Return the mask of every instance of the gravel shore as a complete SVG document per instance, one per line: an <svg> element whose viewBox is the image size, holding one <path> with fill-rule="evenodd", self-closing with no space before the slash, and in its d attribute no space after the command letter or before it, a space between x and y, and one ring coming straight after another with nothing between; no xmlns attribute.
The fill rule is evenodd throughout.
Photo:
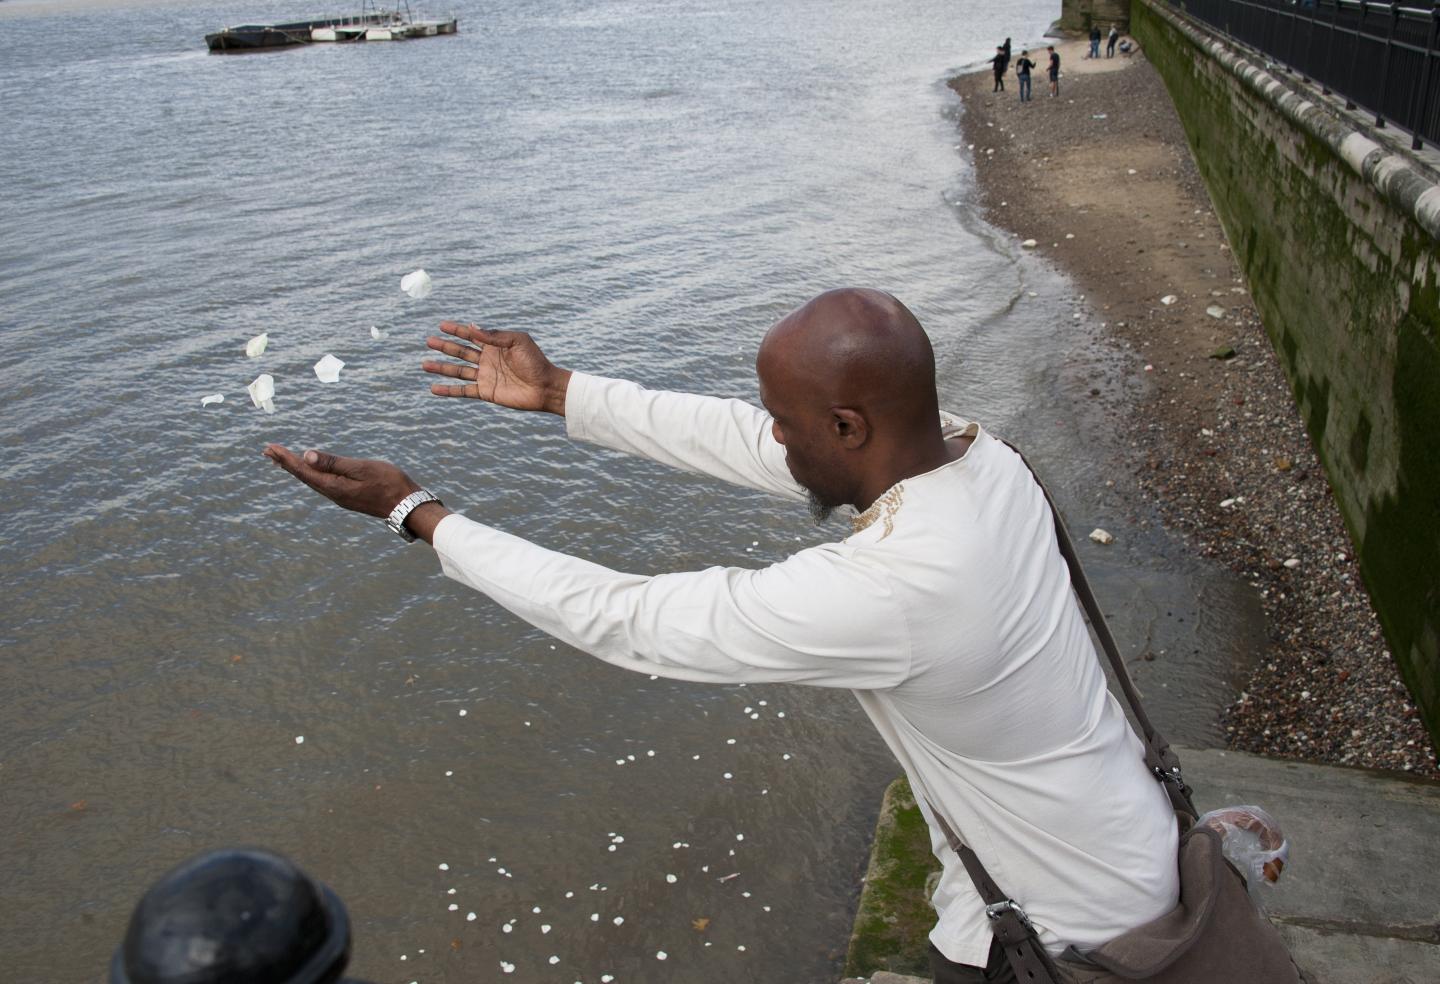
<svg viewBox="0 0 1440 984"><path fill-rule="evenodd" d="M1135 482L1163 519L1200 553L1242 575L1260 596L1267 616L1269 648L1223 721L1232 748L1279 757L1398 770L1440 779L1434 749L1392 661L1353 558L1350 541L1283 374L1200 178L1162 81L1142 55L1086 61L1084 42L1059 44L1064 70L1059 98L1047 95L1044 46L1030 56L1037 64L1033 101L1021 104L1013 74L1004 93L993 93L989 71L951 80L964 105L961 126L975 163L980 202L990 222L1016 236L1017 247L1042 253L1084 288L1093 319L1114 344L1133 352L1133 374L1144 381L1120 394L1091 389L1091 398L1116 404L1114 419L1130 449Z"/></svg>

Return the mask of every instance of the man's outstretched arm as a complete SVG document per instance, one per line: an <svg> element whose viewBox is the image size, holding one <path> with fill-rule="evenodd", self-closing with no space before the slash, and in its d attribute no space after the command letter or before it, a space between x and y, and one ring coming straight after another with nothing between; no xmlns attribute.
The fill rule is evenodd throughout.
<svg viewBox="0 0 1440 984"><path fill-rule="evenodd" d="M494 331L446 321L440 327L451 338L431 337L426 346L458 362L428 360L422 365L427 372L461 381L457 384L433 384L430 391L438 396L477 399L516 409L549 411L566 417L569 436L685 470L794 499L804 498L804 490L794 481L785 464L785 450L774 440L769 415L742 401L650 390L629 382L571 372L551 364L530 336L517 332Z"/></svg>
<svg viewBox="0 0 1440 984"><path fill-rule="evenodd" d="M765 569L713 568L702 571L651 576L621 573L535 544L449 512L435 502L417 507L405 523L411 532L433 544L446 575L477 590L540 629L615 666L676 679L716 682L795 682L856 689L892 688L904 679L911 665L909 627L884 574L854 561L842 546L812 548ZM344 508L381 518L419 486L397 467L386 462L346 458L313 449L300 456L278 445L269 445L265 456L301 481Z"/></svg>

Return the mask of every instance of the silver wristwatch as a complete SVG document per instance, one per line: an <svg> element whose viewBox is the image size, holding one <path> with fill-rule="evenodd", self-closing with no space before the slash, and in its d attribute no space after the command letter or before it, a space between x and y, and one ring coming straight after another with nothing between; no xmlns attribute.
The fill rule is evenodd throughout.
<svg viewBox="0 0 1440 984"><path fill-rule="evenodd" d="M422 489L408 495L397 504L385 520L386 526L407 542L416 541L416 536L405 527L404 523L409 514L420 505L429 502L441 503L439 498L427 490Z"/></svg>

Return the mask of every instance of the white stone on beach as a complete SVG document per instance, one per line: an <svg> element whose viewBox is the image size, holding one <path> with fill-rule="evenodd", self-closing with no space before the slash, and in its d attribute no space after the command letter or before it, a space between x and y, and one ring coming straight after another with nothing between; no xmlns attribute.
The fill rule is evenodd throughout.
<svg viewBox="0 0 1440 984"><path fill-rule="evenodd" d="M458 712L458 716L462 717L467 716L468 712L466 709L460 709Z"/></svg>
<svg viewBox="0 0 1440 984"><path fill-rule="evenodd" d="M303 735L295 736L295 743L298 745L304 743L305 739Z"/></svg>
<svg viewBox="0 0 1440 984"><path fill-rule="evenodd" d="M1294 569L1300 567L1301 561L1297 558L1292 557L1283 562L1283 566L1290 569Z"/></svg>
<svg viewBox="0 0 1440 984"><path fill-rule="evenodd" d="M247 388L249 394L255 407L261 409L267 413L274 413L274 377L267 373L257 377Z"/></svg>
<svg viewBox="0 0 1440 984"><path fill-rule="evenodd" d="M1217 305L1211 305L1206 309L1206 313L1213 318L1220 319L1224 317L1225 312L1223 308Z"/></svg>
<svg viewBox="0 0 1440 984"><path fill-rule="evenodd" d="M1174 304L1178 299L1174 294L1164 296L1160 299L1160 303L1167 306Z"/></svg>
<svg viewBox="0 0 1440 984"><path fill-rule="evenodd" d="M245 353L247 357L252 358L259 357L266 350L268 343L268 333L261 333L248 341L245 347Z"/></svg>
<svg viewBox="0 0 1440 984"><path fill-rule="evenodd" d="M677 876L673 874L668 874L665 876L667 884L675 884L678 880Z"/></svg>
<svg viewBox="0 0 1440 984"><path fill-rule="evenodd" d="M477 918L477 913L473 912L468 912L466 917L467 921L475 921Z"/></svg>
<svg viewBox="0 0 1440 984"><path fill-rule="evenodd" d="M500 964L503 973L510 974L514 972L515 968L515 964L502 960L501 959Z"/></svg>
<svg viewBox="0 0 1440 984"><path fill-rule="evenodd" d="M665 951L661 950L656 952L656 959L662 961L666 960L668 955Z"/></svg>
<svg viewBox="0 0 1440 984"><path fill-rule="evenodd" d="M1032 239L1026 239L1020 244L1024 248L1035 248L1038 244L1036 240Z"/></svg>
<svg viewBox="0 0 1440 984"><path fill-rule="evenodd" d="M212 405L223 403L225 398L223 394L213 394L202 397L201 402L202 408Z"/></svg>
<svg viewBox="0 0 1440 984"><path fill-rule="evenodd" d="M558 964L560 961L559 955L552 955L547 961L552 965Z"/></svg>
<svg viewBox="0 0 1440 984"><path fill-rule="evenodd" d="M1097 527L1089 534L1089 538L1095 542L1104 545L1109 544L1114 542L1114 536L1102 528Z"/></svg>
<svg viewBox="0 0 1440 984"><path fill-rule="evenodd" d="M449 867L448 863L441 862L438 866L438 870L444 871L448 871Z"/></svg>
<svg viewBox="0 0 1440 984"><path fill-rule="evenodd" d="M624 917L620 916L616 916L612 921L615 926L619 926L623 925L624 921Z"/></svg>
<svg viewBox="0 0 1440 984"><path fill-rule="evenodd" d="M327 353L312 367L319 380L324 383L331 383L338 382L339 373L346 363L332 355Z"/></svg>
<svg viewBox="0 0 1440 984"><path fill-rule="evenodd" d="M540 928L543 935L544 934L548 934L552 928L550 924L542 924Z"/></svg>
<svg viewBox="0 0 1440 984"><path fill-rule="evenodd" d="M414 299L423 299L433 291L433 281L424 269L418 269L403 277L400 284L401 290Z"/></svg>

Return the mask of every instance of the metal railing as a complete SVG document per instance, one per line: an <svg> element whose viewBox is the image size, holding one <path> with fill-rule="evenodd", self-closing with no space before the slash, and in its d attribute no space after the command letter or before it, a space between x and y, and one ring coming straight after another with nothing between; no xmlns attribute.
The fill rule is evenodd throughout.
<svg viewBox="0 0 1440 984"><path fill-rule="evenodd" d="M1297 73L1344 99L1348 109L1361 108L1374 115L1377 128L1392 123L1412 133L1412 148L1420 150L1424 141L1440 146L1440 65L1436 65L1440 35L1440 0L1409 0L1387 3L1364 0L1168 0L1174 6L1237 41L1257 49L1286 70Z"/></svg>

